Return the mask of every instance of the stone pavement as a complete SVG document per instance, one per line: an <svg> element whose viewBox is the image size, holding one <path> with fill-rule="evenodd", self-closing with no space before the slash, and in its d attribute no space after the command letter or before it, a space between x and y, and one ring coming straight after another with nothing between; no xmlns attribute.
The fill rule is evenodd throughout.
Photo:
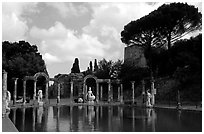
<svg viewBox="0 0 204 134"><path fill-rule="evenodd" d="M2 132L18 132L17 128L15 126L12 122L8 117L2 117Z"/></svg>

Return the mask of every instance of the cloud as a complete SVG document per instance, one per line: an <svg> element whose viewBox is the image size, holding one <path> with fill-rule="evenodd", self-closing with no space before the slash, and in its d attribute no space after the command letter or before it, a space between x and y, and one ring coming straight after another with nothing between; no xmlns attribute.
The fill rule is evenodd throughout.
<svg viewBox="0 0 204 134"><path fill-rule="evenodd" d="M45 55L46 59L46 61L51 63L55 62L59 62L55 59L59 59L64 62L68 61L72 61L74 57L82 58L83 59L87 59L91 57L101 57L105 56L105 49L107 49L98 39L97 37L88 35L83 33L79 35L77 32L66 28L61 22L56 22L55 25L47 29L41 29L37 27L32 27L30 31L30 36L35 39L39 39L42 41L41 42L39 46L40 51ZM51 56L45 53L54 53L56 57L51 57Z"/></svg>
<svg viewBox="0 0 204 134"><path fill-rule="evenodd" d="M57 57L49 53L46 53L42 55L44 60L47 61L45 62L49 64L52 63L61 62L61 60Z"/></svg>
<svg viewBox="0 0 204 134"><path fill-rule="evenodd" d="M4 3L6 2L2 3L2 30L3 40L15 41L24 40L27 38L26 35L26 34L29 29L27 25L27 19L21 16L23 15L30 12L37 12L36 8L36 4L38 3Z"/></svg>
<svg viewBox="0 0 204 134"><path fill-rule="evenodd" d="M123 29L123 27L131 21L134 20L138 19L143 16L146 15L162 4L163 3L156 3L152 4L144 3L139 3L135 2L137 3L90 3L90 6L93 12L92 14L92 18L90 21L89 25L83 27L83 31L85 34L97 36L100 42L104 44L107 48L105 58L110 59L116 60L117 59L123 59L123 53L124 47L125 45L121 43L120 37L121 39L120 34Z"/></svg>
<svg viewBox="0 0 204 134"><path fill-rule="evenodd" d="M81 5L77 5L72 3L65 3L59 2L61 3L57 2L59 3L52 2L48 2L50 3L46 3L47 5L54 8L58 11L61 16L61 17L65 18L71 16L69 17L76 16L80 16L88 12L88 9L84 6L80 4Z"/></svg>
<svg viewBox="0 0 204 134"><path fill-rule="evenodd" d="M25 40L26 38L25 34L28 30L28 25L27 27L26 21L24 21L20 20L16 14L14 12L11 16L7 15L2 15L2 28L3 40L16 41L21 40Z"/></svg>

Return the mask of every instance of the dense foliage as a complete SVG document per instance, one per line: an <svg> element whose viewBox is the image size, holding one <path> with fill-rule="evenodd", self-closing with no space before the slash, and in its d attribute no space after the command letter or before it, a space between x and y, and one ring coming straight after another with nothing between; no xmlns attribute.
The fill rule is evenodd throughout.
<svg viewBox="0 0 204 134"><path fill-rule="evenodd" d="M98 64L98 68L96 72L95 73L96 76L101 79L115 79L120 78L121 68L123 62L120 60L119 60L115 62L114 62L111 60L107 61L106 59L103 59L99 61Z"/></svg>
<svg viewBox="0 0 204 134"><path fill-rule="evenodd" d="M124 65L121 71L122 77L125 80L131 79L138 80L147 76L162 77L166 77L166 76L175 78L179 85L172 94L176 94L177 90L181 90L183 100L200 101L202 97L202 56L202 35L192 38L188 40L179 40L189 33L201 30L202 26L202 14L198 10L198 9L185 3L171 3L169 4L164 4L158 8L158 9L139 19L131 22L126 25L121 33L121 38L122 42L128 46L133 45L138 45L143 47L145 51L145 55L147 62L148 68L144 69L131 67L130 65Z"/></svg>
<svg viewBox="0 0 204 134"><path fill-rule="evenodd" d="M13 91L13 83L15 82L11 79L14 77L19 78L19 85L18 89L21 90L18 92L22 92L22 84L22 79L26 76L32 76L36 74L38 72L44 72L47 74L45 63L43 59L42 60L42 55L39 53L36 45L31 45L27 42L23 41L15 42L11 43L13 42L4 41L3 43L2 41L2 69L8 72L8 90Z"/></svg>
<svg viewBox="0 0 204 134"><path fill-rule="evenodd" d="M187 5L189 4L179 3L173 3L169 4L164 4L158 8L158 9L139 19L131 22L125 26L124 25L124 29L121 33L121 38L122 42L126 44L128 47L128 45L132 45L131 43L139 45L146 47L159 47L168 44L168 48L172 47L171 46L171 42L174 42L182 37L187 34L193 31L199 30L201 29L202 21L202 16L200 12L198 12L198 9L193 6Z"/></svg>
<svg viewBox="0 0 204 134"><path fill-rule="evenodd" d="M156 10L145 16L137 20L131 22L125 26L124 25L124 29L121 33L121 38L122 42L126 44L128 46L133 45L137 45L142 46L145 50L145 58L146 56L148 66L149 66L150 72L151 78L153 74L152 70L153 66L153 58L152 54L155 48L159 48L169 46L166 48L170 49L172 45L172 42L175 42L185 35L193 31L200 30L201 28L202 21L202 17L201 13L198 12L198 9L193 6L189 6L188 4L178 3L173 3L169 4L165 4L160 7Z"/></svg>

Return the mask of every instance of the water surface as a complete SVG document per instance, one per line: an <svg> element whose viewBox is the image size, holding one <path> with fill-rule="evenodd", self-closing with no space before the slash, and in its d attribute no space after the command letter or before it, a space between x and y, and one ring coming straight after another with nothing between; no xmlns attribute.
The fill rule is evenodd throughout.
<svg viewBox="0 0 204 134"><path fill-rule="evenodd" d="M60 132L81 131L83 132L88 131L111 132L167 132L192 132L196 131L201 132L202 130L202 112L186 111L181 111L166 109L147 109L135 107L121 106L49 106L51 107L28 108L24 108L12 109L9 116L17 128L21 132Z"/></svg>

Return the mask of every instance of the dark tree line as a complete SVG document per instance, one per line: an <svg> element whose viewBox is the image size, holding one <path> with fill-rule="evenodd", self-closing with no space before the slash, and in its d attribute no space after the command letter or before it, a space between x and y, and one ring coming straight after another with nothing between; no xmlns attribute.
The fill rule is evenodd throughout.
<svg viewBox="0 0 204 134"><path fill-rule="evenodd" d="M31 45L27 42L23 41L15 42L11 43L13 42L4 41L3 43L2 41L2 69L6 71L8 74L8 90L10 90L12 92L14 88L14 81L11 79L15 77L18 78L19 78L18 83L18 93L20 93L21 94L23 89L22 84L22 79L26 76L32 76L36 74L38 72L44 72L47 74L46 66L44 60L43 61L42 56L38 51L38 49L36 45Z"/></svg>

